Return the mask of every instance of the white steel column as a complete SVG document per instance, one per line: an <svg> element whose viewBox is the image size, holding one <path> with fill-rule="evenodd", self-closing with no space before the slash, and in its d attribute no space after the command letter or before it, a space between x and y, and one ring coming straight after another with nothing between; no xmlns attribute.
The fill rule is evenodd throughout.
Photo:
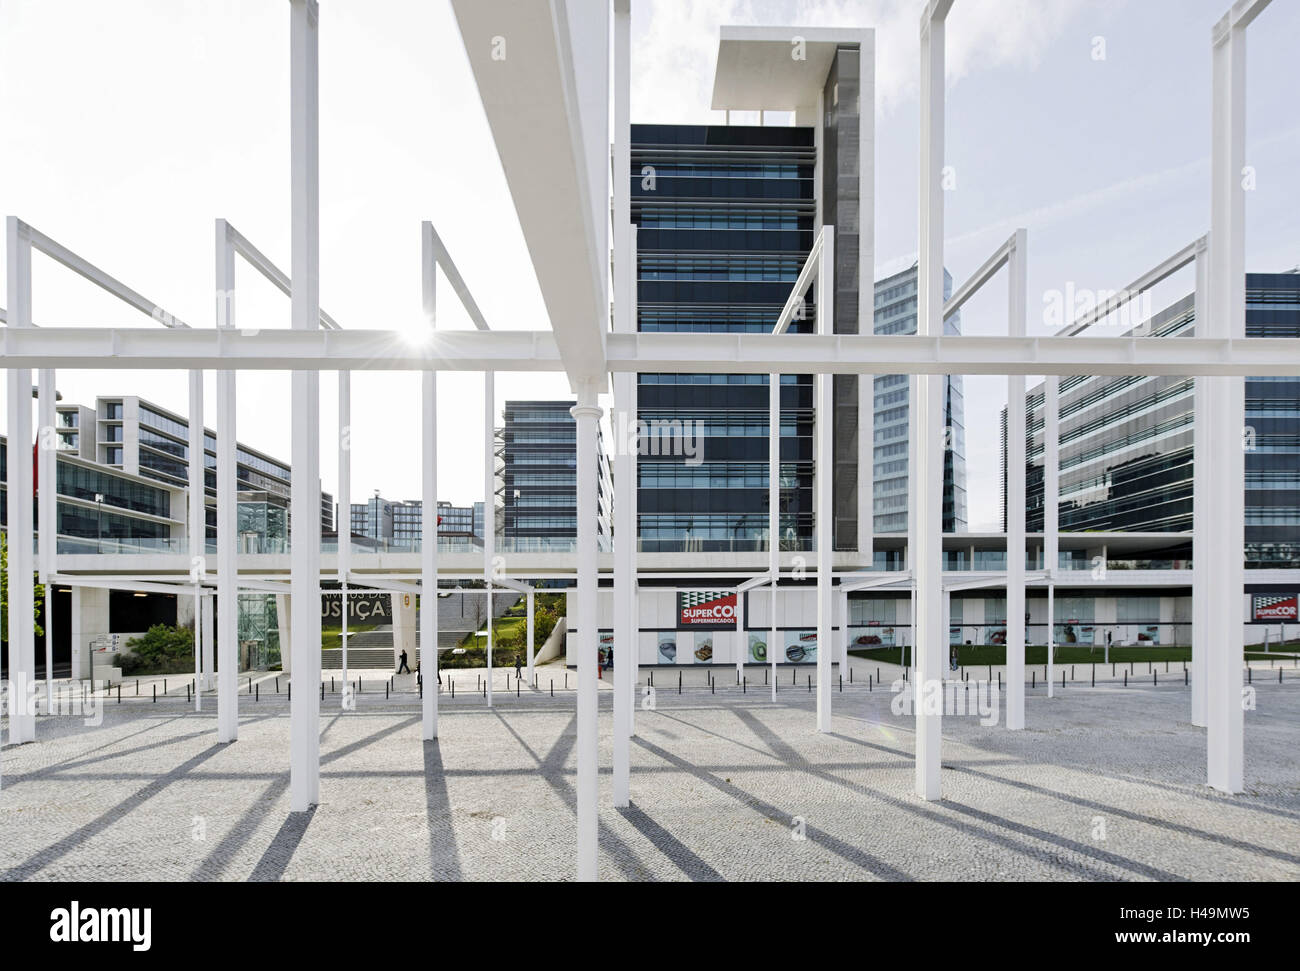
<svg viewBox="0 0 1300 971"><path fill-rule="evenodd" d="M1007 728L1015 730L1025 728L1025 698L1023 677L1025 670L1025 555L1026 551L1025 474L1026 450L1026 379L1024 375L1010 375L1008 381L1006 502L1007 506L1006 598L1007 602L1006 654L1008 678L1006 720ZM1014 337L1025 337L1027 320L1026 230L1017 229L1008 258L1008 281L1009 333Z"/></svg>
<svg viewBox="0 0 1300 971"><path fill-rule="evenodd" d="M437 452L436 371L422 371L422 424L421 447L422 485L421 591L420 618L421 675L423 680L422 715L423 738L429 741L438 737L438 587ZM529 633L531 647L531 614L530 610Z"/></svg>
<svg viewBox="0 0 1300 971"><path fill-rule="evenodd" d="M293 429L291 499L291 649L293 681L300 687L291 700L290 812L303 812L319 802L319 760L320 602L320 472L319 371L292 371L292 425ZM291 172L292 220L291 318L293 330L318 330L320 322L319 275L318 9L315 0L291 0Z"/></svg>
<svg viewBox="0 0 1300 971"><path fill-rule="evenodd" d="M351 485L350 371L339 371L338 379L338 509L336 525L337 547L337 574L341 587L340 600L342 680L346 699L349 683L348 656L348 589L350 573L351 537L350 489ZM422 513L422 523L427 520L429 512L426 508ZM433 518L436 518L436 500Z"/></svg>
<svg viewBox="0 0 1300 971"><path fill-rule="evenodd" d="M910 470L910 515L909 558L914 579L913 648L915 667L913 693L916 728L915 786L918 797L929 800L941 798L941 784L942 674L947 636L943 626L942 544L943 426L943 376L919 375L913 378L911 437L914 461ZM931 0L921 20L919 199L918 334L933 338L943 334L943 202L941 177L944 155L944 20L953 0Z"/></svg>
<svg viewBox="0 0 1300 971"><path fill-rule="evenodd" d="M422 492L420 633L422 690L422 738L427 741L438 737L439 692L438 657L438 538L437 489L437 371L429 370L422 373L421 408L421 448ZM437 267L432 223L425 221L422 225L422 306L428 331L431 335L436 329L436 283ZM532 623L530 610L529 625L529 643L531 649Z"/></svg>
<svg viewBox="0 0 1300 971"><path fill-rule="evenodd" d="M1207 681L1209 644L1207 636L1209 594L1211 579L1208 531L1210 519L1214 514L1210 494L1210 469L1213 459L1210 451L1209 381L1207 377L1194 377L1193 526L1193 595L1191 605L1191 721L1194 726L1207 727ZM1195 263L1194 326L1196 336L1205 336L1214 330L1209 320L1207 280L1209 270L1208 240L1204 238L1197 243Z"/></svg>
<svg viewBox="0 0 1300 971"><path fill-rule="evenodd" d="M34 681L34 600L33 511L28 490L33 479L31 370L11 367L8 372L8 522L7 529L8 631L10 686L10 743L19 744L35 740L35 712L27 706L27 686ZM7 220L8 328L28 328L32 326L31 272L31 244L25 227L12 215Z"/></svg>
<svg viewBox="0 0 1300 971"><path fill-rule="evenodd" d="M769 565L771 588L771 602L770 631L767 646L768 657L771 667L770 679L771 701L776 702L777 686L777 591L780 572L780 428L781 375L774 372L769 375Z"/></svg>
<svg viewBox="0 0 1300 971"><path fill-rule="evenodd" d="M616 421L611 428L614 445L614 632L613 803L617 808L630 805L630 743L634 685L637 673L636 592L637 527L636 522L636 454ZM630 249L630 0L615 0L613 30L613 211L612 218L614 261L612 280L615 332L630 333L636 329L632 316L632 290L636 285ZM636 374L623 372L613 377L616 411L630 428L636 429Z"/></svg>
<svg viewBox="0 0 1300 971"><path fill-rule="evenodd" d="M578 673L577 702L577 878L582 881L597 880L598 821L597 816L597 655L598 649L597 508L597 444L598 422L602 412L596 403L596 390L588 384L578 388L578 404L570 410L576 421L577 451L576 473L577 485L577 633Z"/></svg>
<svg viewBox="0 0 1300 971"><path fill-rule="evenodd" d="M206 481L203 370L192 369L189 373L188 464L188 508L187 531L191 573L194 584L194 639L196 678L196 710L198 710L198 695L209 687L209 672L205 671L202 644L202 584L206 574Z"/></svg>
<svg viewBox="0 0 1300 971"><path fill-rule="evenodd" d="M486 648L486 701L489 708L493 706L493 641L494 637L493 608L493 580L497 572L495 545L494 484L494 373L488 370L484 374L484 443L485 452L484 475L485 510L484 515L484 569L487 625Z"/></svg>
<svg viewBox="0 0 1300 971"><path fill-rule="evenodd" d="M1243 662L1244 514L1244 378L1217 377L1206 380L1209 453L1213 458L1208 477L1210 509L1205 552L1213 578L1212 589L1195 591L1207 600L1207 781L1212 787L1231 794L1243 791L1244 715L1241 693L1241 670ZM1244 195L1241 176L1245 162L1246 27L1267 4L1267 0L1240 0L1213 29L1213 67L1210 236L1208 290L1210 336L1237 340L1245 338Z"/></svg>
<svg viewBox="0 0 1300 971"><path fill-rule="evenodd" d="M817 615L818 637L817 666L817 731L831 732L831 724L834 603L833 568L834 519L833 498L833 415L834 409L833 376L829 374L816 375L815 435L816 468L814 473L817 574ZM817 321L819 334L833 334L834 308L834 226L823 226L823 242L817 278Z"/></svg>
<svg viewBox="0 0 1300 971"><path fill-rule="evenodd" d="M57 573L57 458L58 438L55 430L57 394L54 369L40 369L38 379L39 386L37 451L38 508L39 564L40 582L45 585L44 638L46 701L46 713L54 713L52 664L54 632L54 590L49 578Z"/></svg>
<svg viewBox="0 0 1300 971"><path fill-rule="evenodd" d="M531 586L526 593L526 626L527 648L527 683L532 687L534 680L534 652L535 598L535 590Z"/></svg>
<svg viewBox="0 0 1300 971"><path fill-rule="evenodd" d="M1048 695L1053 696L1054 671L1052 667L1055 642L1054 582L1059 566L1059 376L1050 375L1044 379L1044 430L1043 434L1044 500L1043 525L1044 543L1043 548L1044 564L1048 577L1047 646L1049 670L1048 677Z"/></svg>
<svg viewBox="0 0 1300 971"><path fill-rule="evenodd" d="M237 624L238 616L237 552L236 401L236 371L219 370L216 377L217 417L217 533L217 610L220 616L216 626L218 742L234 742L238 736L237 668L238 664ZM223 330L235 327L234 251L231 245L227 223L219 218L216 224L216 325Z"/></svg>
<svg viewBox="0 0 1300 971"><path fill-rule="evenodd" d="M203 613L199 636L201 640L202 668L207 683L204 688L211 690L215 682L213 675L214 667L213 663L214 659L214 599L209 591L203 597Z"/></svg>

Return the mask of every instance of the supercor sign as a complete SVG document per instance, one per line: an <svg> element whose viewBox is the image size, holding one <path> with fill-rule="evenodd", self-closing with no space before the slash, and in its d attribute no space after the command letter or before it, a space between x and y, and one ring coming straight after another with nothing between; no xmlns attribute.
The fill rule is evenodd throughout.
<svg viewBox="0 0 1300 971"><path fill-rule="evenodd" d="M1256 621L1297 622L1297 596L1294 592L1289 594L1257 594L1252 597L1252 619Z"/></svg>
<svg viewBox="0 0 1300 971"><path fill-rule="evenodd" d="M730 628L734 629L737 621L737 599L735 591L703 590L679 590L677 595L678 611L678 628Z"/></svg>

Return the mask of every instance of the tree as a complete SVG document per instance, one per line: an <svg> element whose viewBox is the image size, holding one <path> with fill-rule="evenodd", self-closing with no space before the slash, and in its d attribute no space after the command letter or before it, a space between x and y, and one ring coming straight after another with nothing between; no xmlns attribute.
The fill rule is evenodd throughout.
<svg viewBox="0 0 1300 971"><path fill-rule="evenodd" d="M9 572L8 567L7 533L0 533L0 640L8 641ZM39 621L41 615L45 592L44 586L36 583L34 597L33 629L37 635L44 636L44 630Z"/></svg>

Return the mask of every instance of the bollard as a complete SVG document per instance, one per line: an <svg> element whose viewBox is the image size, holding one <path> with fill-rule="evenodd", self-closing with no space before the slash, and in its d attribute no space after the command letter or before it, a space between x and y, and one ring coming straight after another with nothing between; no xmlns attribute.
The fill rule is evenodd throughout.
<svg viewBox="0 0 1300 971"><path fill-rule="evenodd" d="M248 693L253 693L253 688L251 676L248 680ZM322 698L323 696L323 682L322 684Z"/></svg>
<svg viewBox="0 0 1300 971"><path fill-rule="evenodd" d="M713 681L711 680L710 682L711 694L715 694L716 693L715 689L715 685Z"/></svg>
<svg viewBox="0 0 1300 971"><path fill-rule="evenodd" d="M1071 665L1070 672L1070 680L1073 681L1075 677L1074 669L1074 665Z"/></svg>
<svg viewBox="0 0 1300 971"><path fill-rule="evenodd" d="M1248 675L1248 684L1253 683L1252 680L1253 675L1252 674L1252 670L1248 665L1247 669Z"/></svg>
<svg viewBox="0 0 1300 971"><path fill-rule="evenodd" d="M485 700L486 696L486 683L484 680L481 686L482 690L482 696Z"/></svg>
<svg viewBox="0 0 1300 971"><path fill-rule="evenodd" d="M520 697L520 689L519 685L520 679L516 679L516 694L517 698Z"/></svg>
<svg viewBox="0 0 1300 971"><path fill-rule="evenodd" d="M853 682L853 669L850 667L849 671L850 675L850 684L854 683Z"/></svg>
<svg viewBox="0 0 1300 971"><path fill-rule="evenodd" d="M1153 677L1153 685L1158 684L1158 672L1152 671Z"/></svg>
<svg viewBox="0 0 1300 971"><path fill-rule="evenodd" d="M117 701L120 706L121 703L121 684L119 683L117 687Z"/></svg>
<svg viewBox="0 0 1300 971"><path fill-rule="evenodd" d="M747 693L747 675L742 680L742 693Z"/></svg>
<svg viewBox="0 0 1300 971"><path fill-rule="evenodd" d="M678 692L680 696L682 689L682 672L679 671L679 681Z"/></svg>
<svg viewBox="0 0 1300 971"><path fill-rule="evenodd" d="M1036 688L1036 671L1031 671L1031 688Z"/></svg>
<svg viewBox="0 0 1300 971"><path fill-rule="evenodd" d="M1278 683L1282 685L1282 677L1283 673L1282 668L1278 667ZM119 698L120 701L120 695Z"/></svg>
<svg viewBox="0 0 1300 971"><path fill-rule="evenodd" d="M138 698L139 694L139 681L137 678L135 689L135 694Z"/></svg>
<svg viewBox="0 0 1300 971"><path fill-rule="evenodd" d="M564 686L566 690L567 688L567 672L566 670L564 677Z"/></svg>
<svg viewBox="0 0 1300 971"><path fill-rule="evenodd" d="M417 683L418 695L419 698L422 699L423 687L423 682L421 678Z"/></svg>
<svg viewBox="0 0 1300 971"><path fill-rule="evenodd" d="M764 683L765 687L769 683L768 678L769 671L765 666L764 671Z"/></svg>
<svg viewBox="0 0 1300 971"><path fill-rule="evenodd" d="M1000 691L1002 687L1001 674L1000 670L997 674L997 682Z"/></svg>
<svg viewBox="0 0 1300 971"><path fill-rule="evenodd" d="M792 666L792 685L797 684L797 669Z"/></svg>
<svg viewBox="0 0 1300 971"><path fill-rule="evenodd" d="M1169 662L1167 659L1165 663L1165 668L1167 674L1169 671Z"/></svg>
<svg viewBox="0 0 1300 971"><path fill-rule="evenodd" d="M809 675L807 679L808 683L808 690L810 694L811 692L811 676Z"/></svg>
<svg viewBox="0 0 1300 971"><path fill-rule="evenodd" d="M287 699L291 702L292 690L292 682L290 681L287 686Z"/></svg>
<svg viewBox="0 0 1300 971"><path fill-rule="evenodd" d="M167 693L167 679L164 678L164 695L168 694ZM92 693L93 691L93 680L92 682Z"/></svg>
<svg viewBox="0 0 1300 971"><path fill-rule="evenodd" d="M552 678L550 681L550 694L553 699L554 693L554 683Z"/></svg>
<svg viewBox="0 0 1300 971"><path fill-rule="evenodd" d="M869 692L873 690L873 684L874 684L872 676L869 673Z"/></svg>
<svg viewBox="0 0 1300 971"><path fill-rule="evenodd" d="M330 692L334 694L336 689L335 684L335 680L334 676L331 676L330 687ZM277 679L277 692L278 690L278 677Z"/></svg>
<svg viewBox="0 0 1300 971"><path fill-rule="evenodd" d="M1062 687L1063 689L1066 685L1066 676L1064 671L1062 671Z"/></svg>
<svg viewBox="0 0 1300 971"><path fill-rule="evenodd" d="M843 679L842 674L839 677L839 690L842 694L843 686Z"/></svg>
<svg viewBox="0 0 1300 971"><path fill-rule="evenodd" d="M1095 688L1095 663L1092 664L1091 681L1091 686Z"/></svg>
<svg viewBox="0 0 1300 971"><path fill-rule="evenodd" d="M156 703L157 689L156 682L152 687L153 698L152 699L153 703Z"/></svg>
<svg viewBox="0 0 1300 971"><path fill-rule="evenodd" d="M1189 683L1187 670L1184 667L1184 681L1186 687Z"/></svg>
<svg viewBox="0 0 1300 971"><path fill-rule="evenodd" d="M1128 672L1125 672L1123 676L1124 680L1123 682L1125 687L1127 687L1127 684Z"/></svg>
<svg viewBox="0 0 1300 971"><path fill-rule="evenodd" d="M278 675L275 679L276 687L276 693L279 694L280 688L279 678Z"/></svg>
<svg viewBox="0 0 1300 971"><path fill-rule="evenodd" d="M385 695L387 701L389 698L389 693L390 685L386 682L385 691Z"/></svg>
<svg viewBox="0 0 1300 971"><path fill-rule="evenodd" d="M186 697L187 705L190 701L190 686L187 682L186 687Z"/></svg>
<svg viewBox="0 0 1300 971"><path fill-rule="evenodd" d="M260 682L255 687L255 701L260 701Z"/></svg>

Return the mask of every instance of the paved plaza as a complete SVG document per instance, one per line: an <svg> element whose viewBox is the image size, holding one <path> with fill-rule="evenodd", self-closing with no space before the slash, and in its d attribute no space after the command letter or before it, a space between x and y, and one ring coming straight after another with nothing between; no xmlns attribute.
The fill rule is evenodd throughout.
<svg viewBox="0 0 1300 971"><path fill-rule="evenodd" d="M891 692L862 684L867 668L855 661L855 682L834 694L834 732L818 735L804 671L772 701L761 683L742 693L729 669L708 689L703 671L686 669L683 693L660 671L654 711L638 710L632 749L632 809L613 809L610 798L611 693L601 684L600 877L621 880L1300 880L1300 680L1278 685L1256 672L1257 709L1246 714L1245 793L1229 798L1205 787L1205 733L1188 725L1188 695L1179 678L1152 683L1072 685L1049 701L1041 689L1029 692L1025 732L982 726L977 715L944 718L944 800L926 803L913 795L913 718L891 713ZM172 683L167 697L113 695L97 728L71 716L41 717L39 743L3 749L3 788L0 792L0 871L7 880L449 880L571 879L575 874L575 696L549 668L538 672L542 689L514 694L499 679L495 708L488 710L470 672L457 672L457 698L442 695L439 741L422 743L417 698L366 688L353 712L340 712L338 695L326 695L321 718L321 804L308 814L290 815L288 697L263 680L255 697L242 695L239 742L216 744L214 699L197 715Z"/></svg>

